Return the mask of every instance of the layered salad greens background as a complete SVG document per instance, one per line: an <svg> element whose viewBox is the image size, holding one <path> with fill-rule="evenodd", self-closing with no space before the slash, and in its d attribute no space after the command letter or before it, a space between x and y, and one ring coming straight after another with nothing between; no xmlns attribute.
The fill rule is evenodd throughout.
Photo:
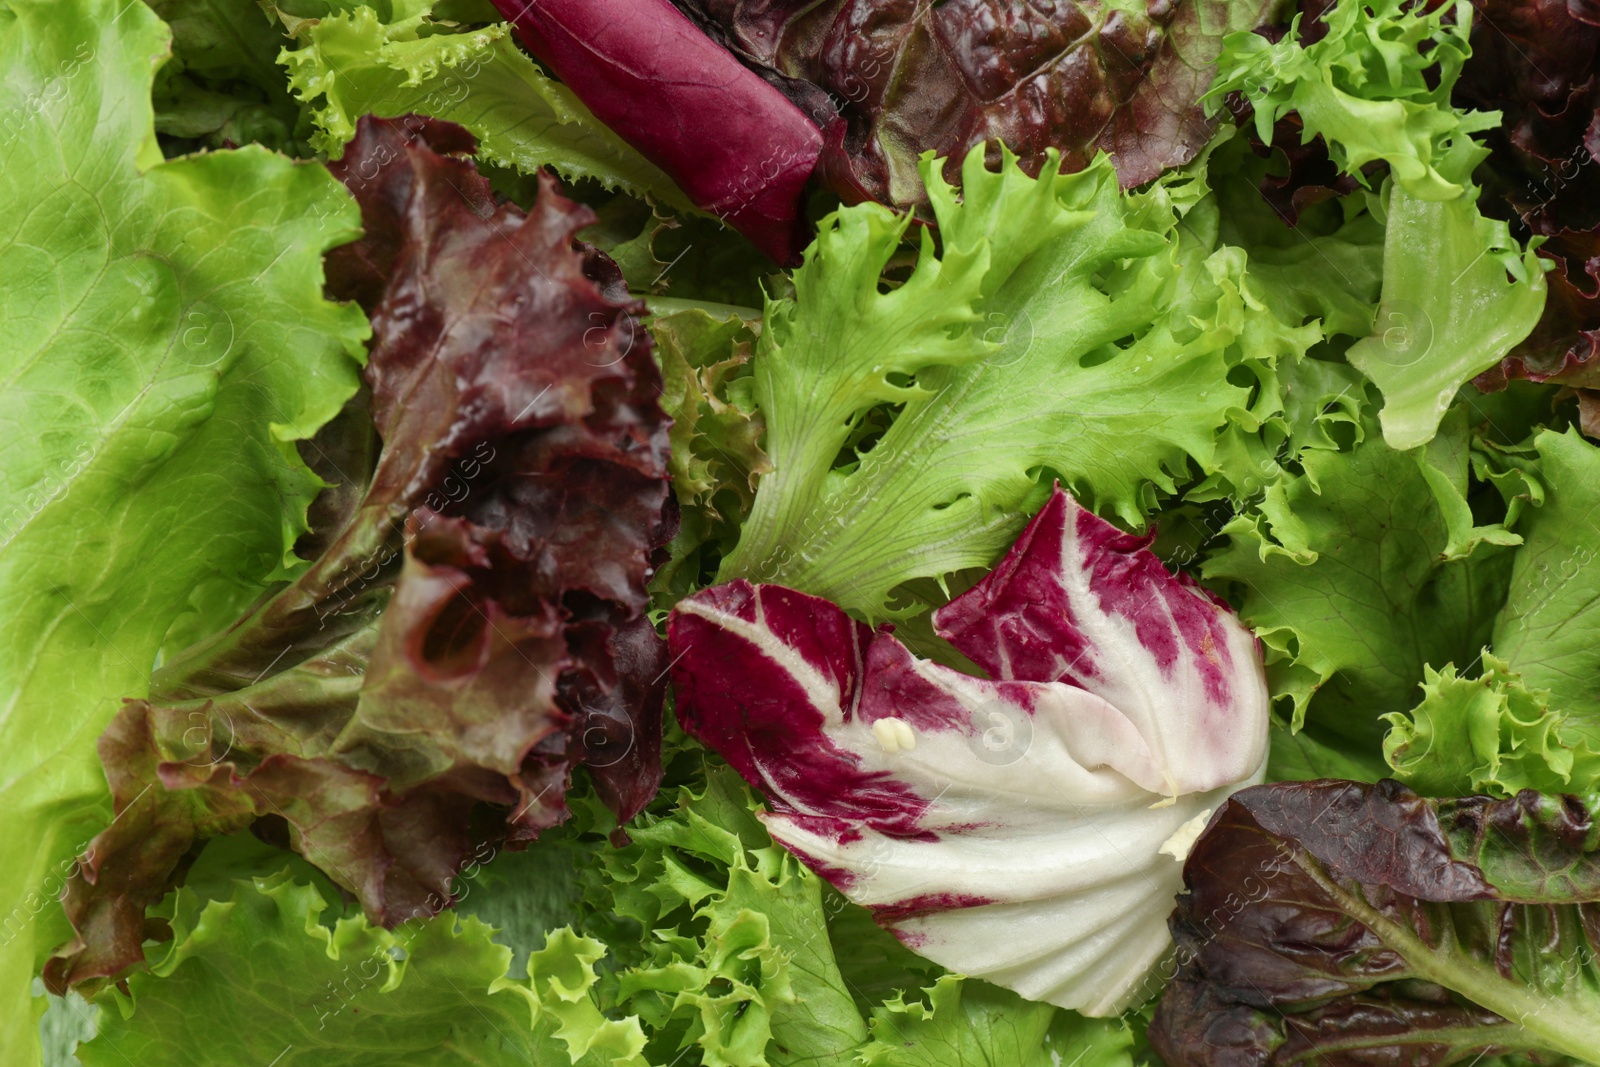
<svg viewBox="0 0 1600 1067"><path fill-rule="evenodd" d="M471 0L0 0L0 694L0 1049L7 1064L969 1064L1580 1062L1600 1045L1600 606L1600 11L1578 0L1480 2L748 4L685 0L678 23L755 75L812 169L716 149L717 107L695 127L621 131L627 100L675 99L667 85L608 102L606 80L534 61L497 5ZM1033 517L1064 507L1056 486L1227 605L1258 638L1272 704L1265 783L1203 813L1171 925L1177 952L1126 1011L1093 1019L942 968L901 943L768 833L761 793L678 725L665 630L670 612L722 582L774 583L832 603L845 625L890 623L908 655L978 674L935 617L996 567ZM791 206L741 194L787 188Z"/></svg>

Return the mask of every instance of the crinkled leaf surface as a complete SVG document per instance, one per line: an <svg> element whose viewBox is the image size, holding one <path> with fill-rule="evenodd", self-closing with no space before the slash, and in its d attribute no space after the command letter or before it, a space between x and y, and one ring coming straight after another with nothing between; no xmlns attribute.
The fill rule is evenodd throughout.
<svg viewBox="0 0 1600 1067"><path fill-rule="evenodd" d="M674 807L661 817L638 820L628 828L633 844L602 856L605 877L594 884L591 911L633 925L604 931L624 965L608 989L619 1005L640 1015L652 1032L651 1056L665 1063L691 1052L720 1067L843 1063L867 1037L866 1025L847 990L829 940L820 879L772 841L752 815L750 793L727 767L709 767L697 789L679 790Z"/></svg>
<svg viewBox="0 0 1600 1067"><path fill-rule="evenodd" d="M478 139L480 159L531 174L546 166L571 179L584 178L686 209L693 206L666 175L595 118L568 88L545 75L512 41L510 25L496 24L453 34L435 25L429 16L433 5L412 3L396 12L393 23L382 22L373 7L359 6L297 25L298 46L281 55L294 93L308 105L321 133L312 139L315 147L336 156L355 133L357 119L368 113L393 119L414 112L461 124Z"/></svg>
<svg viewBox="0 0 1600 1067"><path fill-rule="evenodd" d="M1384 193L1385 247L1382 295L1373 334L1350 349L1347 358L1383 391L1382 431L1392 447L1407 449L1429 442L1460 384L1495 365L1534 328L1546 300L1543 269L1534 251L1520 249L1505 224L1482 216L1470 173L1487 153L1471 136L1494 125L1494 116L1454 109L1449 98L1468 54L1472 7L1466 0L1421 7L1388 0L1373 4L1339 0L1315 23L1318 39L1309 42L1311 22L1275 42L1244 33L1227 39L1214 92L1243 91L1252 103L1258 137L1269 140L1275 123L1297 114L1305 141L1321 136L1341 169L1351 174L1382 160L1393 176Z"/></svg>
<svg viewBox="0 0 1600 1067"><path fill-rule="evenodd" d="M472 139L461 127L418 119L407 124L368 119L336 171L360 200L366 236L330 257L330 286L371 308L375 341L359 412L384 443L371 469L349 468L316 540L326 547L304 575L258 603L227 631L182 651L161 667L148 700L130 700L99 745L119 813L70 887L66 906L79 935L61 949L46 975L58 987L116 974L139 961L144 912L173 881L194 841L266 819L282 843L307 856L384 925L436 912L450 901L461 862L488 841L522 845L567 816L564 795L573 766L586 762L599 795L622 820L642 809L658 787L665 647L644 615L652 554L671 535L659 377L626 293L618 299L614 266L572 243L593 214L558 196L548 178L530 214L495 201L469 161L440 153L471 151Z"/></svg>
<svg viewBox="0 0 1600 1067"><path fill-rule="evenodd" d="M934 615L937 632L989 673L990 681L915 658L889 632L871 630L826 601L777 586L733 582L681 601L668 623L680 722L766 794L772 812L763 818L771 834L921 954L953 969L1086 1014L1112 1013L1139 997L1141 982L1169 945L1164 922L1190 831L1238 784L1259 775L1266 756L1267 698L1256 643L1234 617L1191 582L1168 574L1143 539L1122 533L1057 491L994 573Z"/></svg>
<svg viewBox="0 0 1600 1067"><path fill-rule="evenodd" d="M1099 149L1111 153L1124 187L1140 185L1197 155L1212 132L1197 102L1207 89L1224 35L1269 23L1283 5L1267 1L1184 0L1156 6L1107 0L955 0L945 3L780 0L753 4L744 0L677 0L690 12L807 109L831 136L819 172L849 197L905 204L925 199L916 161L925 150L958 162L984 141L1002 141L1019 155L1030 174L1049 167L1048 150L1059 150L1069 171L1087 166Z"/></svg>
<svg viewBox="0 0 1600 1067"><path fill-rule="evenodd" d="M1050 163L1037 180L1024 174L1009 153L995 172L976 149L965 161L960 199L930 160L924 167L944 247L937 258L927 237L911 278L890 293L879 292L878 277L910 223L873 204L830 215L794 281L796 297L770 301L752 367L752 396L766 426L764 448L773 470L762 478L736 548L723 561L718 577L783 583L877 619L894 613L891 591L905 581L993 563L1043 497L1039 468L1054 469L1086 503L1139 525L1156 486L1170 491L1192 461L1207 472L1215 466L1217 433L1234 418L1250 421L1251 391L1228 378L1243 357L1236 348L1251 312L1239 290L1245 258L1235 249L1213 247L1214 226L1183 229L1165 185L1137 198L1121 194L1106 160L1067 176ZM875 417L886 423L875 443L859 440L855 431Z"/></svg>
<svg viewBox="0 0 1600 1067"><path fill-rule="evenodd" d="M365 324L359 310L322 299L321 251L355 235L358 215L349 197L325 171L254 148L162 163L152 127L151 78L169 37L148 7L105 0L17 1L0 12L0 111L9 117L0 145L0 193L8 207L0 232L0 273L7 287L0 328L0 494L6 501L0 528L0 677L4 677L0 793L15 824L5 846L0 893L15 909L0 958L0 1041L12 1063L29 1063L37 1054L28 990L37 960L61 936L53 901L77 854L110 812L93 744L125 695L143 694L164 635L190 603L222 603L237 611L283 563L318 486L292 444L330 419L354 389Z"/></svg>
<svg viewBox="0 0 1600 1067"><path fill-rule="evenodd" d="M1412 196L1432 200L1450 200L1464 193L1462 161L1451 154L1472 153L1471 134L1494 125L1492 117L1452 109L1449 96L1468 54L1472 9L1466 0L1410 8L1399 0L1359 3L1343 0L1326 6L1318 22L1300 15L1293 31L1274 41L1260 35L1239 32L1225 39L1211 96L1241 91L1252 106L1257 136L1271 144L1274 126L1291 113L1299 115L1304 142L1321 135L1335 164L1346 174L1357 175L1368 164L1382 159Z"/></svg>
<svg viewBox="0 0 1600 1067"><path fill-rule="evenodd" d="M1409 712L1384 716L1392 726L1384 741L1384 755L1397 777L1426 797L1477 794L1510 797L1527 788L1542 792L1591 793L1600 777L1600 754L1591 751L1587 742L1570 737L1565 716L1549 708L1549 693L1528 689L1504 661L1486 651L1483 656L1484 672L1477 678L1462 677L1454 667L1425 671L1422 702Z"/></svg>
<svg viewBox="0 0 1600 1067"><path fill-rule="evenodd" d="M1485 136L1492 153L1480 172L1487 193L1481 204L1491 216L1507 219L1517 237L1545 236L1539 255L1553 264L1544 314L1532 335L1497 368L1484 375L1485 385L1499 386L1507 379L1553 380L1587 389L1600 386L1600 80L1593 76L1600 63L1600 9L1561 0L1480 0L1473 25L1472 50L1454 94L1457 103L1501 112L1500 127ZM1593 434L1600 424L1591 414L1586 429Z"/></svg>
<svg viewBox="0 0 1600 1067"><path fill-rule="evenodd" d="M1165 993L1150 1029L1151 1046L1170 1063L1287 1065L1311 1059L1337 1067L1396 1061L1428 1065L1463 1062L1498 1053L1584 1063L1600 1040L1600 993L1593 974L1600 867L1593 814L1575 799L1524 792L1512 801L1477 797L1428 802L1390 779L1371 786L1332 780L1256 787L1236 794L1219 810L1184 866L1185 891L1172 920L1181 969Z"/></svg>
<svg viewBox="0 0 1600 1067"><path fill-rule="evenodd" d="M130 979L128 996L106 995L98 1036L79 1050L84 1067L207 1067L220 1063L269 1063L279 1067L377 1067L403 1061L432 1066L512 1062L588 1067L610 1064L644 1067L638 1023L607 1021L587 998L601 946L560 929L533 958L530 979L507 978L510 950L491 941L491 929L477 920L447 915L386 931L358 918L325 919L326 903L314 888L279 877L237 882L226 899L201 900L185 889L176 895L173 944L156 951L151 970Z"/></svg>
<svg viewBox="0 0 1600 1067"><path fill-rule="evenodd" d="M656 608L667 607L700 584L701 573L731 549L752 503L758 479L772 469L762 444L765 423L748 395L752 383L749 363L760 324L729 314L714 315L699 307L654 316L647 325L655 341L663 377L663 408L672 418L670 463L674 490L683 508L684 522L671 547L672 558L652 580Z"/></svg>
<svg viewBox="0 0 1600 1067"><path fill-rule="evenodd" d="M1567 730L1593 747L1600 747L1600 698L1593 681L1600 668L1600 648L1594 639L1600 593L1600 567L1596 567L1597 532L1600 528L1600 450L1572 429L1564 433L1546 430L1536 436L1539 458L1537 473L1547 488L1543 506L1529 509L1521 525L1526 545L1517 553L1511 577L1511 592L1494 624L1493 647L1523 678L1528 687L1549 691L1550 707L1565 714Z"/></svg>
<svg viewBox="0 0 1600 1067"><path fill-rule="evenodd" d="M1459 492L1467 477L1465 451L1457 453L1443 487L1430 482L1424 453L1397 452L1374 434L1348 452L1312 451L1303 456L1304 472L1268 489L1257 507L1223 527L1229 543L1203 565L1207 579L1237 581L1241 617L1256 630L1267 650L1267 672L1275 697L1291 699L1295 728L1306 722L1325 735L1367 745L1375 756L1383 730L1378 715L1414 707L1426 665L1470 667L1486 643L1494 615L1505 599L1511 559L1506 547L1480 543L1463 558L1444 558L1451 540L1450 509L1467 507ZM1464 443L1465 426L1455 419L1450 433Z"/></svg>

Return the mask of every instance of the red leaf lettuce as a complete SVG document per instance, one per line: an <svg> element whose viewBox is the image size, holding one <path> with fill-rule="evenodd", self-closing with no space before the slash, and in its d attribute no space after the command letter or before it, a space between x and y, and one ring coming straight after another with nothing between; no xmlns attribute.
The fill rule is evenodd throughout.
<svg viewBox="0 0 1600 1067"><path fill-rule="evenodd" d="M1525 791L1513 799L1425 800L1391 779L1374 785L1323 780L1262 786L1238 792L1220 808L1183 868L1187 888L1172 919L1179 966L1148 1030L1152 1046L1167 1062L1203 1067L1293 1064L1310 1060L1333 1067L1401 1063L1415 1067L1472 1062L1486 1054L1512 1052L1534 1062L1592 1059L1600 1034L1600 997L1592 983L1596 937L1600 927L1600 859L1593 813L1576 799Z"/></svg>
<svg viewBox="0 0 1600 1067"><path fill-rule="evenodd" d="M530 213L497 202L467 159L474 142L461 128L428 120L367 120L334 170L360 202L366 237L328 257L329 290L367 308L374 334L363 392L310 450L310 463L328 482L301 550L320 553L297 579L264 597L232 627L183 651L155 673L149 699L128 701L100 742L117 817L94 841L64 900L77 934L50 962L46 978L55 989L119 973L142 959L141 941L162 931L143 914L180 877L201 838L247 828L302 853L360 901L370 919L387 925L447 906L457 872L488 841L520 847L566 816L563 794L574 766L586 765L599 795L622 821L639 811L658 787L665 647L644 615L653 558L672 532L659 375L614 265L573 238L595 215L559 196L546 176Z"/></svg>

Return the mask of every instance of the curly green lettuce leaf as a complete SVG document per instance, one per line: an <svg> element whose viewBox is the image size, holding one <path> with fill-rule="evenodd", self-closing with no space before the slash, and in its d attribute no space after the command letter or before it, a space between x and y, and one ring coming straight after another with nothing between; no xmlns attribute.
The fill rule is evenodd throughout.
<svg viewBox="0 0 1600 1067"><path fill-rule="evenodd" d="M649 325L663 373L662 409L672 417L670 467L674 489L683 508L684 521L670 546L670 559L658 571L652 583L656 609L663 609L701 585L702 574L735 545L740 525L749 512L759 479L772 469L762 445L764 422L749 396L752 381L749 363L759 325L734 314L717 314L693 307L654 316Z"/></svg>
<svg viewBox="0 0 1600 1067"><path fill-rule="evenodd" d="M1466 0L1436 5L1340 0L1322 15L1323 36L1307 44L1300 24L1276 43L1248 33L1228 37L1212 94L1241 91L1254 107L1256 134L1270 144L1274 125L1293 111L1299 116L1305 143L1321 136L1338 167L1365 182L1362 168L1382 161L1393 176L1384 188L1382 210L1386 227L1382 294L1373 333L1351 348L1347 359L1377 385L1386 399L1380 423L1390 445L1403 450L1428 442L1461 384L1494 365L1530 333L1543 310L1547 288L1535 251L1518 247L1505 223L1481 215L1471 171L1488 154L1471 135L1497 126L1498 114L1456 110L1449 98L1468 55L1473 9Z"/></svg>
<svg viewBox="0 0 1600 1067"><path fill-rule="evenodd" d="M1107 160L1067 176L1052 162L1036 180L1023 174L1009 153L993 172L977 150L965 160L961 194L942 181L937 161L924 161L924 176L941 231L942 255L926 234L915 267L902 285L883 293L878 280L911 222L876 205L861 205L829 215L794 282L795 297L769 301L753 367L753 397L766 425L765 449L773 470L762 478L736 548L723 560L718 578L781 582L878 619L896 613L892 591L902 583L992 563L1045 495L1045 469L1056 471L1087 504L1141 526L1158 490L1172 492L1194 465L1207 473L1215 466L1217 433L1232 419L1253 420L1251 388L1230 381L1249 308L1240 287L1245 258L1237 249L1215 248L1215 222L1180 227L1172 190L1161 184L1143 196L1123 196Z"/></svg>
<svg viewBox="0 0 1600 1067"><path fill-rule="evenodd" d="M149 972L130 977L127 994L104 994L98 1035L78 1051L84 1067L199 1067L219 1063L271 1063L278 1067L377 1067L402 1061L421 1065L496 1062L642 1067L643 1035L636 1020L607 1020L589 996L605 947L565 928L552 932L546 946L530 956L528 980L506 977L512 951L494 942L487 924L449 914L384 931L360 917L325 919L326 901L314 887L296 883L285 874L235 882L229 899L206 899L180 889L173 904L173 942L155 953Z"/></svg>
<svg viewBox="0 0 1600 1067"><path fill-rule="evenodd" d="M463 125L479 140L479 159L529 173L546 166L569 178L589 178L637 196L647 196L685 211L693 207L667 176L594 118L570 90L546 76L514 43L509 25L499 23L460 33L445 32L429 17L430 3L396 4L395 21L386 24L372 7L362 6L314 20L292 20L300 45L281 54L293 93L308 106L320 132L311 138L313 146L336 157L355 133L357 119L366 113L391 118L417 112Z"/></svg>
<svg viewBox="0 0 1600 1067"><path fill-rule="evenodd" d="M927 1001L898 997L872 1012L872 1041L857 1054L858 1067L986 1067L1003 1064L1012 1067L1055 1067L1072 1064L1082 1067L1131 1067L1132 1032L1120 1021L1088 1018L1024 1000L1014 993L954 975L945 975L924 991Z"/></svg>
<svg viewBox="0 0 1600 1067"><path fill-rule="evenodd" d="M14 823L0 858L0 898L8 902L0 960L0 1043L18 1064L37 1057L28 989L39 954L63 937L53 901L79 852L110 813L94 742L123 698L146 693L152 664L169 628L196 603L212 624L251 599L283 566L319 485L294 447L334 415L355 388L366 323L361 311L323 300L321 252L358 232L355 203L325 170L253 148L163 162L153 128L151 77L168 47L169 32L147 7L104 0L15 0L0 11L0 115L0 196L9 207L0 261L8 292L0 313L0 422L8 431L0 442L0 559L0 675L8 679L0 735L0 797Z"/></svg>
<svg viewBox="0 0 1600 1067"><path fill-rule="evenodd" d="M1273 694L1292 702L1294 730L1309 722L1319 740L1341 747L1356 744L1376 755L1384 729L1378 715L1411 709L1427 664L1471 665L1487 642L1494 615L1506 597L1511 550L1480 535L1458 558L1446 558L1455 511L1467 486L1467 449L1400 452L1371 435L1348 452L1311 451L1304 454L1304 472L1269 488L1256 508L1233 519L1222 531L1229 543L1204 564L1206 578L1239 583L1241 614L1263 640ZM1465 419L1454 418L1445 426L1449 441L1465 444Z"/></svg>
<svg viewBox="0 0 1600 1067"><path fill-rule="evenodd" d="M1261 382L1254 420L1233 421L1218 442L1220 472L1184 492L1185 501L1249 500L1280 479L1307 449L1336 450L1363 436L1362 417L1369 405L1365 381L1357 370L1332 357L1371 332L1381 281L1385 232L1368 193L1313 205L1302 211L1293 229L1261 195L1260 186L1271 177L1270 160L1256 156L1247 139L1225 129L1208 158L1205 176L1214 196L1218 241L1244 250L1248 258L1243 290L1248 306L1240 345L1246 365Z"/></svg>
<svg viewBox="0 0 1600 1067"><path fill-rule="evenodd" d="M1564 715L1549 708L1549 693L1529 689L1505 661L1485 650L1483 674L1476 678L1461 677L1454 666L1425 670L1422 702L1408 713L1392 713L1384 717L1391 727L1384 741L1384 755L1397 777L1423 796L1478 794L1509 797L1524 789L1553 793L1590 793L1600 775L1600 756L1583 741L1568 741Z"/></svg>
<svg viewBox="0 0 1600 1067"><path fill-rule="evenodd" d="M1534 438L1539 455L1531 470L1544 486L1543 505L1527 509L1519 527L1526 543L1516 556L1509 597L1494 624L1493 646L1529 687L1548 691L1550 707L1566 715L1566 731L1600 750L1600 694L1593 683L1600 671L1600 644L1594 639L1600 616L1600 566L1596 566L1597 544L1596 524L1600 519L1600 450L1573 429L1563 433L1545 429Z"/></svg>
<svg viewBox="0 0 1600 1067"><path fill-rule="evenodd" d="M827 933L821 880L784 849L774 845L751 811L753 800L734 773L723 767L709 772L698 792L684 788L670 814L628 827L633 845L602 857L606 878L597 888L599 907L625 924L605 934L626 967L615 975L616 1004L640 1016L652 1032L650 1053L665 1063L694 1048L708 1067L753 1067L839 1063L867 1039L866 1025L845 987Z"/></svg>
<svg viewBox="0 0 1600 1067"><path fill-rule="evenodd" d="M1462 179L1481 156L1470 135L1497 125L1496 114L1458 111L1450 106L1450 93L1468 56L1472 9L1469 0L1451 0L1443 4L1411 5L1402 0L1339 0L1324 13L1318 27L1326 32L1308 44L1304 14L1297 17L1291 31L1275 42L1250 32L1226 36L1208 99L1213 101L1230 92L1241 92L1253 106L1256 133L1263 143L1272 143L1274 126L1292 111L1300 116L1305 143L1320 135L1339 169L1363 181L1362 168L1375 161L1387 162L1397 181L1415 197L1447 201L1466 191ZM1452 154L1464 152L1470 156L1465 165Z"/></svg>

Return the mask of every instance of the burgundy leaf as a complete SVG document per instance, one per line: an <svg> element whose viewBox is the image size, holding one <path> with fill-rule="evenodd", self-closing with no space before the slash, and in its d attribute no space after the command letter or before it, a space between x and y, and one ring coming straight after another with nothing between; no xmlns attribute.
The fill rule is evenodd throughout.
<svg viewBox="0 0 1600 1067"><path fill-rule="evenodd" d="M365 391L308 446L314 467L335 483L312 512L324 525L301 543L322 551L303 576L264 599L228 630L180 654L155 674L150 699L128 702L100 743L117 817L95 840L65 899L77 935L51 959L45 977L56 990L118 974L141 961L146 911L179 877L200 840L248 826L301 852L358 899L371 919L390 924L447 907L460 868L488 840L519 847L567 816L564 796L573 767L588 764L600 796L624 822L644 806L658 788L666 648L645 617L646 583L673 528L666 467L668 421L659 409L660 379L634 305L614 290L614 266L573 238L594 213L560 197L547 177L529 214L497 201L469 160L448 155L473 149L465 131L430 119L364 120L335 171L361 202L365 237L328 257L328 289L366 306L374 327Z"/></svg>
<svg viewBox="0 0 1600 1067"><path fill-rule="evenodd" d="M1152 1045L1168 1062L1219 1067L1290 1065L1311 1059L1337 1067L1467 1063L1482 1055L1516 1051L1534 1062L1566 1062L1597 1024L1596 1004L1584 978L1600 918L1600 861L1592 819L1577 798L1544 797L1528 790L1513 800L1421 798L1393 780L1369 784L1324 780L1255 787L1234 794L1214 816L1183 867L1186 886L1170 924L1178 947L1176 973L1148 1030Z"/></svg>
<svg viewBox="0 0 1600 1067"><path fill-rule="evenodd" d="M1491 153L1478 175L1484 186L1483 211L1510 221L1517 237L1545 236L1539 255L1553 263L1545 312L1532 334L1501 365L1477 379L1480 389L1502 388L1509 379L1557 382L1583 391L1600 387L1600 6L1581 0L1474 0L1475 22L1471 38L1472 52L1453 95L1458 106L1501 111L1501 126L1486 137Z"/></svg>
<svg viewBox="0 0 1600 1067"><path fill-rule="evenodd" d="M934 4L905 0L679 0L680 5L821 121L832 136L818 172L847 200L869 198L902 205L924 200L915 163L929 149L958 166L974 144L999 140L1018 154L1025 169L1036 174L1048 148L1060 149L1066 170L1080 169L1101 149L1111 152L1124 187L1139 185L1194 157L1213 132L1197 103L1210 84L1212 64L1224 33L1252 28L1265 20L1275 6L1258 0L1230 3L1206 0L1148 2L1142 11L1095 0L956 0ZM837 111L842 123L819 111L818 100Z"/></svg>
<svg viewBox="0 0 1600 1067"><path fill-rule="evenodd" d="M494 0L501 13L516 26L520 39L605 123L669 175L697 205L734 226L777 263L792 265L809 238L802 212L804 191L823 145L822 133L803 112L696 28L669 0Z"/></svg>

